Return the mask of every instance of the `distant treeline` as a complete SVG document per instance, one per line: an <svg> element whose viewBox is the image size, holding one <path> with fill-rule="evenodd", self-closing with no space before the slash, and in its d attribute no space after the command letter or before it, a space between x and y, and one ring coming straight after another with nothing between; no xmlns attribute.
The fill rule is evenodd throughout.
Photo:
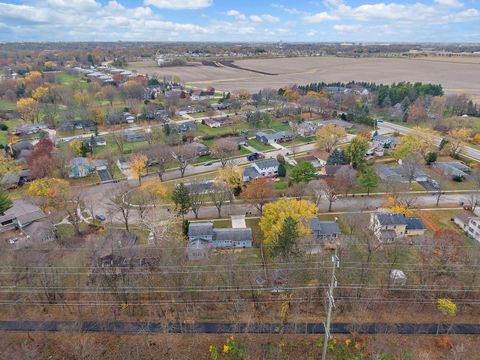
<svg viewBox="0 0 480 360"><path fill-rule="evenodd" d="M340 88L350 88L359 87L364 88L372 92L377 92L378 105L393 105L401 102L408 97L411 102L422 96L428 95L435 96L442 96L444 93L441 85L433 84L424 84L420 82L413 83L405 82L394 83L390 85L386 85L367 82L355 82L341 83L343 82L329 83L320 82L318 83L311 83L307 85L298 87L298 89L304 92L313 91L319 92L327 88L335 87Z"/></svg>

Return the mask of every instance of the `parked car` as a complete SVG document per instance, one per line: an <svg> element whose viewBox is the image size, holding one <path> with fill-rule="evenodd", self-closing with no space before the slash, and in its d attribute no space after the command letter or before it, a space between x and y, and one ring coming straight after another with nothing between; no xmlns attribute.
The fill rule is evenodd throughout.
<svg viewBox="0 0 480 360"><path fill-rule="evenodd" d="M206 166L210 166L214 163L211 161L207 162L203 165Z"/></svg>
<svg viewBox="0 0 480 360"><path fill-rule="evenodd" d="M96 216L95 214L95 219L97 219L97 220L102 222L106 220L106 217L102 214L97 214Z"/></svg>
<svg viewBox="0 0 480 360"><path fill-rule="evenodd" d="M248 161L253 161L257 160L262 159L265 157L263 154L257 153L252 153L248 155L247 158Z"/></svg>

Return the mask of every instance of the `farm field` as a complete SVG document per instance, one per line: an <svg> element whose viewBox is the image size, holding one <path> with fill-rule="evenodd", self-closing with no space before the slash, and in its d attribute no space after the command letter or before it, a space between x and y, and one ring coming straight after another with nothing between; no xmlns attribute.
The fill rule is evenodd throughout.
<svg viewBox="0 0 480 360"><path fill-rule="evenodd" d="M257 91L266 87L278 88L286 85L299 84L304 84L317 81L334 82L341 81L364 81L382 83L390 83L402 81L441 83L448 94L466 93L480 101L480 85L477 80L480 76L480 68L473 58L469 62L456 59L450 61L421 58L398 59L394 58L361 58L317 57L298 58L257 59L241 60L234 63L242 68L273 73L279 75L263 75L245 70L223 67L196 66L161 68L155 67L148 63L132 63L129 68L134 69L141 73L154 74L160 77L164 75L178 76L190 85L201 87L212 86L221 91L244 89L251 91Z"/></svg>

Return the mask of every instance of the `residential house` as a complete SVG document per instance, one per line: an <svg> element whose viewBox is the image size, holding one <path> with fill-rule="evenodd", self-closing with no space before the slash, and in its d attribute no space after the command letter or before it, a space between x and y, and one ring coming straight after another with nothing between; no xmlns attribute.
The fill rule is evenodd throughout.
<svg viewBox="0 0 480 360"><path fill-rule="evenodd" d="M476 240L480 242L480 217L476 216L469 212L463 212L455 215L454 221L467 235Z"/></svg>
<svg viewBox="0 0 480 360"><path fill-rule="evenodd" d="M328 177L335 177L338 171L343 168L350 168L351 170L352 166L350 165L343 165L337 164L339 165L325 165L324 168L324 175Z"/></svg>
<svg viewBox="0 0 480 360"><path fill-rule="evenodd" d="M211 128L218 128L222 126L223 125L223 121L222 123L221 118L209 118L202 121L203 124L208 126Z"/></svg>
<svg viewBox="0 0 480 360"><path fill-rule="evenodd" d="M396 141L393 137L386 135L377 135L379 134L372 136L372 142L375 147L377 147L387 149L392 149L396 147Z"/></svg>
<svg viewBox="0 0 480 360"><path fill-rule="evenodd" d="M105 146L107 145L106 140L104 137L97 136L93 138L95 146Z"/></svg>
<svg viewBox="0 0 480 360"><path fill-rule="evenodd" d="M391 181L403 183L408 183L409 179L405 176L405 172L401 166L395 168L384 164L375 164L375 168L378 176L384 181ZM429 182L430 176L425 172L419 168L415 169L414 178L413 180L417 182Z"/></svg>
<svg viewBox="0 0 480 360"><path fill-rule="evenodd" d="M213 98L215 94L215 90L214 89L211 89L207 90L193 90L190 94L192 100L197 101L208 100Z"/></svg>
<svg viewBox="0 0 480 360"><path fill-rule="evenodd" d="M336 238L340 237L341 233L340 229L336 221L321 221L316 217L310 221L310 228L312 232L313 238L317 240L325 239Z"/></svg>
<svg viewBox="0 0 480 360"><path fill-rule="evenodd" d="M253 237L251 228L214 228L212 222L206 222L204 223L190 223L188 233L189 241L193 242L197 240L203 241L211 244L212 248L220 249L225 248L251 248L253 245Z"/></svg>
<svg viewBox="0 0 480 360"><path fill-rule="evenodd" d="M82 157L77 157L70 160L70 166L69 177L72 178L81 178L86 177L92 174L92 173L95 169L95 167L88 158Z"/></svg>
<svg viewBox="0 0 480 360"><path fill-rule="evenodd" d="M180 133L190 132L194 132L197 131L197 127L196 124L192 123L181 123L183 124L178 124L174 126L174 130L175 130Z"/></svg>
<svg viewBox="0 0 480 360"><path fill-rule="evenodd" d="M194 149L197 156L203 156L210 155L211 151L210 151L209 147L201 143L195 142L193 142L188 145L190 146Z"/></svg>
<svg viewBox="0 0 480 360"><path fill-rule="evenodd" d="M463 163L456 161L451 162L437 162L433 164L433 167L441 172L445 176L455 180L463 180L469 177L470 171L471 173L471 168Z"/></svg>
<svg viewBox="0 0 480 360"><path fill-rule="evenodd" d="M310 137L315 135L317 131L322 125L318 122L308 121L304 121L296 126L296 130L298 134L302 137ZM292 122L290 122L290 126L292 126Z"/></svg>
<svg viewBox="0 0 480 360"><path fill-rule="evenodd" d="M0 233L10 230L18 229L22 229L33 223L42 219L47 218L45 214L39 207L24 200L14 200L11 208L5 211L4 215L0 216Z"/></svg>
<svg viewBox="0 0 480 360"><path fill-rule="evenodd" d="M131 124L135 122L135 117L131 114L128 112L111 112L109 113L108 113L105 119L105 124L108 125L115 125L124 124L126 123Z"/></svg>
<svg viewBox="0 0 480 360"><path fill-rule="evenodd" d="M243 137L235 137L234 136L225 138L227 140L235 143L239 146L245 146L247 143L247 138Z"/></svg>
<svg viewBox="0 0 480 360"><path fill-rule="evenodd" d="M133 131L126 131L123 135L124 138L126 142L132 143L135 142L140 142L145 141L145 136L141 134L137 133Z"/></svg>
<svg viewBox="0 0 480 360"><path fill-rule="evenodd" d="M377 213L372 213L370 220L370 229L373 230L379 241L387 243L395 241L396 239L414 236L419 236L425 233L426 229L420 218L408 217L402 214L397 213L379 212Z"/></svg>
<svg viewBox="0 0 480 360"><path fill-rule="evenodd" d="M260 141L265 144L279 143L291 140L293 139L293 135L291 132L287 131L281 131L279 132L273 133L271 134L263 132L258 132L256 135L256 140Z"/></svg>
<svg viewBox="0 0 480 360"><path fill-rule="evenodd" d="M310 154L294 158L297 163L303 161L309 162L316 168L321 168L325 166L327 164L328 154L321 154L313 153L315 154Z"/></svg>
<svg viewBox="0 0 480 360"><path fill-rule="evenodd" d="M187 252L188 259L192 261L199 260L203 260L208 258L209 257L212 250L212 243L201 239L196 239L192 241L189 241L188 245Z"/></svg>
<svg viewBox="0 0 480 360"><path fill-rule="evenodd" d="M47 125L43 124L23 124L25 125L20 125L16 127L14 131L12 132L14 135L21 136L29 135L38 133L42 130L47 128Z"/></svg>
<svg viewBox="0 0 480 360"><path fill-rule="evenodd" d="M29 141L25 140L23 140L11 145L11 148L13 152L13 156L15 159L24 158L28 158L34 148L33 144Z"/></svg>
<svg viewBox="0 0 480 360"><path fill-rule="evenodd" d="M243 179L245 183L253 179L264 177L275 177L278 173L279 162L275 159L263 159L265 160L260 160L253 163L248 167L244 169Z"/></svg>
<svg viewBox="0 0 480 360"><path fill-rule="evenodd" d="M58 131L69 132L77 130L86 130L91 131L95 130L96 126L95 122L91 120L75 120L71 121L62 121L59 126Z"/></svg>

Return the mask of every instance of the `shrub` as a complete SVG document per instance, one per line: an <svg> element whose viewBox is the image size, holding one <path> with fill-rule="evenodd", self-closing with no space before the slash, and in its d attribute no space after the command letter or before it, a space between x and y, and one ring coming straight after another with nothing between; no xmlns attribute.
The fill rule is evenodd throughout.
<svg viewBox="0 0 480 360"><path fill-rule="evenodd" d="M0 124L0 130L2 131L6 131L8 130L8 126L5 124Z"/></svg>

